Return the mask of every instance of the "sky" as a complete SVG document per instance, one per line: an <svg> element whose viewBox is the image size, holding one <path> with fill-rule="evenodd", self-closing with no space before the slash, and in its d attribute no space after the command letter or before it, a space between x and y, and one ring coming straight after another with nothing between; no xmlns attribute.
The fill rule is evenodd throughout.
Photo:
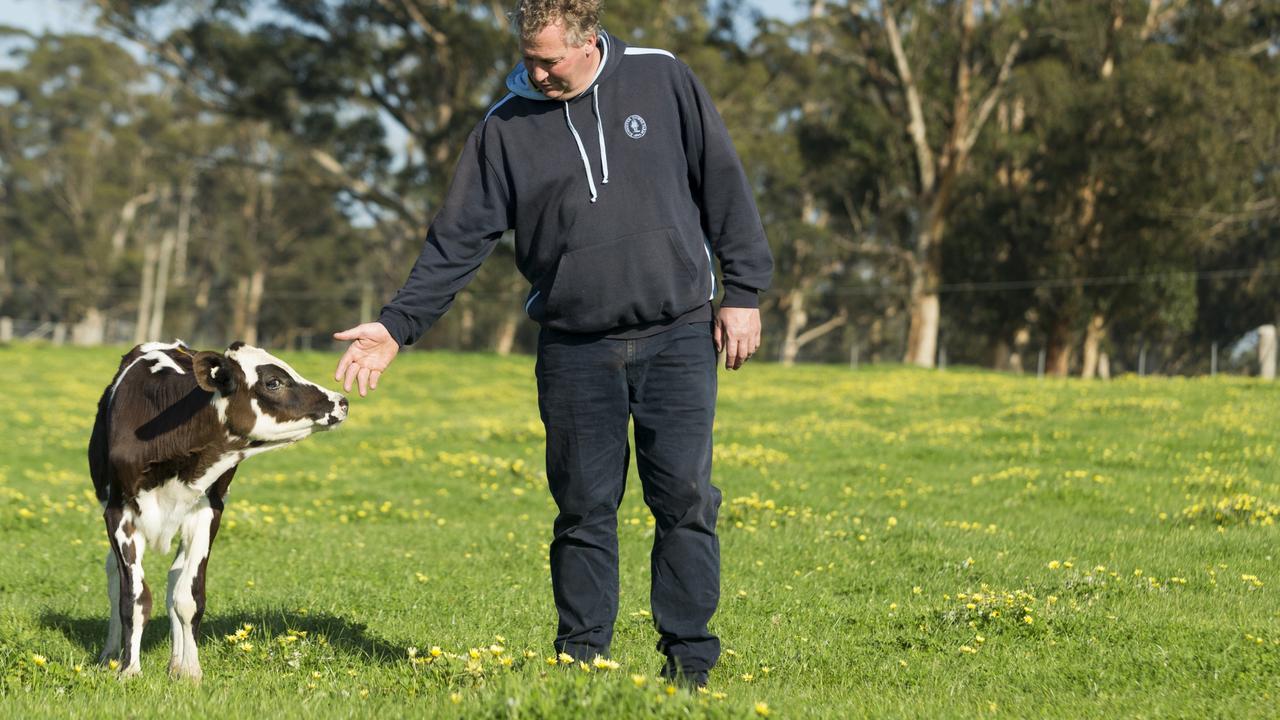
<svg viewBox="0 0 1280 720"><path fill-rule="evenodd" d="M92 16L85 8L85 4L79 0L0 0L0 25L12 25L36 32L44 31L63 32L70 30L86 31L92 27ZM800 18L802 0L747 0L750 4L762 10L766 14L790 21Z"/></svg>

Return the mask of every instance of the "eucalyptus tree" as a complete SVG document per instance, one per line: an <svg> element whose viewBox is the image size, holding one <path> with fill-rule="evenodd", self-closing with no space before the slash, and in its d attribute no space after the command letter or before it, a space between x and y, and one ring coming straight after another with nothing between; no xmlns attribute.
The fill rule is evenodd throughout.
<svg viewBox="0 0 1280 720"><path fill-rule="evenodd" d="M1015 208L996 237L1015 228L1019 268L1034 285L1026 316L1044 341L1048 373L1064 376L1076 362L1085 376L1093 376L1111 328L1123 328L1125 349L1134 360L1143 342L1170 344L1190 330L1196 316L1198 261L1211 240L1209 217L1242 207L1241 182L1258 171L1247 138L1268 122L1264 77L1241 62L1246 48L1225 38L1209 56L1191 57L1186 49L1205 39L1202 24L1230 23L1232 15L1246 11L1240 4L1144 0L1078 3L1064 1L1035 3L1025 10L1025 22L1033 31L1010 89L1024 115L1007 147L1017 148L1017 166L1024 181L1010 193L989 187L990 193Z"/></svg>
<svg viewBox="0 0 1280 720"><path fill-rule="evenodd" d="M876 258L901 279L908 324L903 361L923 366L935 364L939 326L943 252L958 185L970 171L972 156L1008 83L1023 41L1018 14L1002 4L970 2L903 1L874 3L851 1L839 12L828 13L829 42L822 54L823 109L806 117L804 146L824 209L831 214L835 236L845 238L848 250Z"/></svg>
<svg viewBox="0 0 1280 720"><path fill-rule="evenodd" d="M305 147L309 163L293 167L312 184L330 188L351 218L370 227L355 274L367 281L363 294L366 313L401 284L443 195L467 133L506 92L502 80L519 57L508 15L511 3L492 0L336 0L331 2L223 0L195 4L177 0L95 0L104 24L141 45L213 111L237 119L258 121ZM645 41L690 53L690 64L721 62L722 52L696 53L709 35L724 27L723 13L710 13L705 2L667 0L660 3L618 2L607 5L604 26L630 42ZM489 262L457 300L458 307L426 341L466 346L490 344L475 336L480 325L492 329L499 347L509 347L524 290L511 262ZM500 242L496 254L511 254L510 244ZM497 317L486 308L503 307Z"/></svg>
<svg viewBox="0 0 1280 720"><path fill-rule="evenodd" d="M150 155L148 114L164 110L139 90L146 73L125 50L111 43L88 36L33 36L11 29L2 32L13 45L13 68L0 71L0 179L5 201L0 208L0 230L6 239L6 286L0 290L4 312L59 322L78 322L88 316L100 324L106 305L119 300L111 292L128 268L120 259L137 208L157 199L149 168Z"/></svg>

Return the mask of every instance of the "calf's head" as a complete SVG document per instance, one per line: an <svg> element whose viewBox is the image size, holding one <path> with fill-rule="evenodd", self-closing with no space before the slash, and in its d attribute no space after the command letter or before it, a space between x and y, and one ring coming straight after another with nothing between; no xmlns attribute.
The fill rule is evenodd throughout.
<svg viewBox="0 0 1280 720"><path fill-rule="evenodd" d="M347 418L348 402L345 397L305 379L283 361L258 348L238 342L231 345L224 353L200 352L194 358L194 374L199 387L215 394L214 405L227 432L255 444L295 443L318 430L331 429Z"/></svg>

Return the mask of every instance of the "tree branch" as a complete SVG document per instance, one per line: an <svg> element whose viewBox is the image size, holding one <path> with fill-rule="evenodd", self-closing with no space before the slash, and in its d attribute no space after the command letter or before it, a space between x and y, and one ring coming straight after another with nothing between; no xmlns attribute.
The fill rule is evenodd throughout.
<svg viewBox="0 0 1280 720"><path fill-rule="evenodd" d="M890 47L906 97L909 116L908 131L912 138L915 149L923 194L932 193L936 179L936 168L933 153L928 143L927 133L919 91L903 48L900 32L895 18L887 2L881 2L881 12Z"/></svg>
<svg viewBox="0 0 1280 720"><path fill-rule="evenodd" d="M146 191L129 199L121 208L119 221L112 235L111 242L111 256L113 260L123 253L128 232L136 216L138 209L143 205L151 203L158 197L157 187L153 184L148 186Z"/></svg>
<svg viewBox="0 0 1280 720"><path fill-rule="evenodd" d="M395 5L399 5L409 17L426 35L437 48L448 48L448 37L431 23L421 11L413 0L400 0L397 4L387 0L377 0L378 4L394 15L396 11Z"/></svg>
<svg viewBox="0 0 1280 720"><path fill-rule="evenodd" d="M968 153L976 142L983 128L995 106L1011 73L1012 66L1021 47L1022 42L1027 36L1025 29L1011 45L1006 54L993 85L983 99L980 104L972 125L963 140L960 149L964 154Z"/></svg>
<svg viewBox="0 0 1280 720"><path fill-rule="evenodd" d="M798 349L809 343L848 323L848 313L846 309L842 308L839 313L820 325L813 327L798 335L795 340L795 347Z"/></svg>
<svg viewBox="0 0 1280 720"><path fill-rule="evenodd" d="M402 199L348 174L339 161L326 151L313 148L308 154L317 165L336 179L348 190L359 197L375 200L378 204L393 210L412 225L422 227L428 224L408 207Z"/></svg>

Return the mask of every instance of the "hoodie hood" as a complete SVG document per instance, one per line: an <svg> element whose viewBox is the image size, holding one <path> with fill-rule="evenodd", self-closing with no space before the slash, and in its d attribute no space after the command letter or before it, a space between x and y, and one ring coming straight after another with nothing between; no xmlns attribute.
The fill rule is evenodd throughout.
<svg viewBox="0 0 1280 720"><path fill-rule="evenodd" d="M602 29L597 35L597 45L601 50L601 61L591 82L583 91L569 101L585 96L593 91L596 84L613 72L624 54L625 44L613 38ZM506 86L510 92L520 97L536 101L552 101L531 83L527 70L523 63L518 63L510 72L506 79Z"/></svg>
<svg viewBox="0 0 1280 720"><path fill-rule="evenodd" d="M573 101L590 95L592 99L601 158L601 185L609 183L608 153L605 144L604 121L599 102L599 84L613 72L621 61L625 48L624 44L612 38L602 30L597 34L597 44L601 51L601 58L595 74L588 86L578 95L563 101L554 100L563 104L567 128L572 135L579 150L589 190L591 202L596 202L599 194L588 155L579 133L572 121L569 106ZM530 82L526 66L521 62L508 75L506 85L513 94L531 100L553 102Z"/></svg>

